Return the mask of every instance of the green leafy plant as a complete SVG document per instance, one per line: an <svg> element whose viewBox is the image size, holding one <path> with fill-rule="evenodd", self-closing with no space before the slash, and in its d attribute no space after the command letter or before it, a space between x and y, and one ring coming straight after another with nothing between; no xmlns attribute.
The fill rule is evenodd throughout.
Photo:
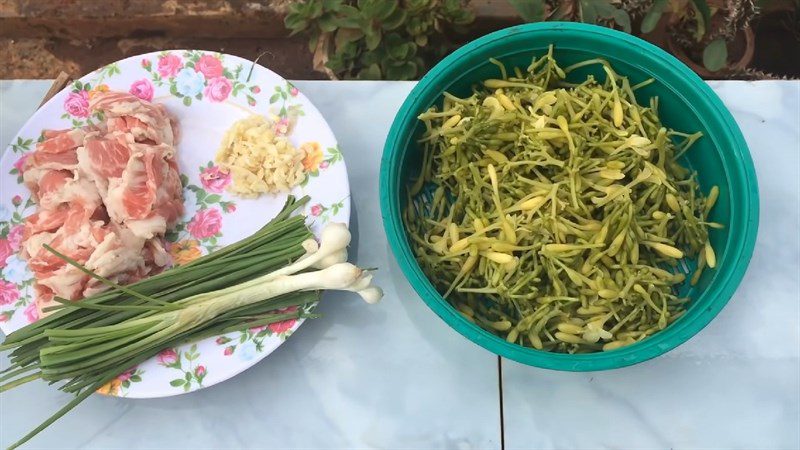
<svg viewBox="0 0 800 450"><path fill-rule="evenodd" d="M305 32L309 37L309 49L314 55L314 67L334 79L391 79L402 80L415 79L426 71L431 61L438 59L448 49L445 31L459 31L475 19L464 0L302 0L291 5L290 10L285 19L285 24L294 34Z"/></svg>
<svg viewBox="0 0 800 450"><path fill-rule="evenodd" d="M743 69L752 56L753 42L752 33L748 26L758 12L756 0L639 0L639 3L647 4L641 24L641 32L645 34L653 32L660 23L665 23L670 48L675 54L686 62L697 62L696 70L700 69L701 74L708 75L726 70ZM729 47L741 33L745 36L745 47L742 58L737 62L730 62Z"/></svg>
<svg viewBox="0 0 800 450"><path fill-rule="evenodd" d="M702 75L708 76L724 72L732 73L744 70L752 57L753 37L749 24L758 12L758 0L508 0L524 21L561 20L588 22L617 28L632 33L632 22L639 22L640 34L648 40L661 25L667 35L665 44L669 46L670 50ZM731 44L743 33L745 43L741 58L735 62L729 61Z"/></svg>
<svg viewBox="0 0 800 450"><path fill-rule="evenodd" d="M546 20L565 21L575 21L617 27L629 33L631 32L631 19L627 11L621 7L622 0L508 0L526 22L533 22Z"/></svg>

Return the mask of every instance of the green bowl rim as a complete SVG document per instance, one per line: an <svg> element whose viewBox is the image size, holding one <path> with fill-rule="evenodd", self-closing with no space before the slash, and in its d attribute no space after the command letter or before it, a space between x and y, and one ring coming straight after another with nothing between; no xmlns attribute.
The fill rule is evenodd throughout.
<svg viewBox="0 0 800 450"><path fill-rule="evenodd" d="M619 368L645 361L669 351L688 340L706 326L728 302L743 278L754 249L758 227L759 207L757 180L752 159L742 133L730 113L719 98L702 79L681 62L663 50L643 40L628 34L599 26L567 22L542 22L517 26L494 32L470 42L449 55L434 67L417 83L401 106L389 131L383 152L380 173L380 196L382 217L389 244L401 269L417 293L434 312L459 333L480 346L498 355L526 364L542 368L569 371L589 371ZM439 79L449 76L448 71L451 65L468 54L513 34L532 33L556 30L594 35L601 39L620 40L653 58L662 60L673 71L690 82L696 94L717 112L726 129L722 130L736 144L729 154L739 163L733 165L747 184L743 189L745 210L741 214L742 229L740 235L742 244L733 249L729 238L726 243L726 252L734 252L729 268L723 273L714 274L725 278L713 281L720 287L707 307L678 320L666 329L640 342L614 351L574 355L545 352L509 343L463 318L436 290L419 267L407 242L401 218L399 196L390 189L397 184L400 173L396 149L399 144L404 145L400 131L407 120L413 120L420 109L420 95ZM720 152L720 157L726 159L726 152ZM735 208L732 200L731 207L733 217Z"/></svg>

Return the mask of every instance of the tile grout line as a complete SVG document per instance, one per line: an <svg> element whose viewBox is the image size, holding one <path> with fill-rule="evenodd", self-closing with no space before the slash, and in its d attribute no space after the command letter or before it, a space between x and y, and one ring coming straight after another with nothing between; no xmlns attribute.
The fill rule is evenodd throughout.
<svg viewBox="0 0 800 450"><path fill-rule="evenodd" d="M505 442L504 419L503 387L502 362L502 358L499 356L497 356L498 366L498 378L499 398L500 420L500 441L501 445L500 449L505 450Z"/></svg>

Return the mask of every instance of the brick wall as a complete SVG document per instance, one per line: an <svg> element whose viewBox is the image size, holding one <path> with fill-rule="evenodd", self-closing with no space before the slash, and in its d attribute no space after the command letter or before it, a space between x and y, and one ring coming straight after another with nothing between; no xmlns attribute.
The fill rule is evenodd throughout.
<svg viewBox="0 0 800 450"><path fill-rule="evenodd" d="M290 0L127 0L0 0L0 37L24 38L93 39L99 38L168 36L175 37L259 38L273 38L286 36L288 32L283 26L283 17Z"/></svg>

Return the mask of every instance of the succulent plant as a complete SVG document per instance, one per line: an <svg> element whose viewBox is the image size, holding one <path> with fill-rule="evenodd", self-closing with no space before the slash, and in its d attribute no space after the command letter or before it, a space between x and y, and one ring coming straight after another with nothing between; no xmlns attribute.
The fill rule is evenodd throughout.
<svg viewBox="0 0 800 450"><path fill-rule="evenodd" d="M618 27L626 32L631 33L631 25L630 16L626 10L620 6L622 0L507 0L518 11L523 19L529 22L548 20L575 21L605 25L611 27Z"/></svg>
<svg viewBox="0 0 800 450"><path fill-rule="evenodd" d="M746 56L737 64L731 64L728 60L728 46L742 30L747 37L752 34L748 28L749 24L758 13L759 0L508 0L518 11L523 19L530 22L545 20L564 20L588 22L622 29L631 33L631 18L641 19L640 31L644 34L654 31L659 23L666 22L670 48L674 42L683 52L692 53L691 59L702 59L702 67L697 71L708 74L725 70L735 72L752 57L752 38L747 43Z"/></svg>
<svg viewBox="0 0 800 450"><path fill-rule="evenodd" d="M441 45L429 45L432 41L441 44L446 30L459 30L474 20L474 16L464 0L302 0L292 4L284 24L294 33L307 32L309 36L309 48L314 54L315 68L323 71L333 78L386 79L404 80L417 78L427 69L429 61L440 56Z"/></svg>
<svg viewBox="0 0 800 450"><path fill-rule="evenodd" d="M639 17L645 14L652 7L655 0L620 0L620 8L626 10L631 17Z"/></svg>
<svg viewBox="0 0 800 450"><path fill-rule="evenodd" d="M710 72L716 72L730 68L728 62L728 44L734 40L738 33L748 28L749 24L758 13L755 0L656 0L648 15L656 14L667 10L672 14L667 26L672 40L686 50L701 53L703 66ZM645 17L642 31L646 31L644 25L649 18Z"/></svg>

